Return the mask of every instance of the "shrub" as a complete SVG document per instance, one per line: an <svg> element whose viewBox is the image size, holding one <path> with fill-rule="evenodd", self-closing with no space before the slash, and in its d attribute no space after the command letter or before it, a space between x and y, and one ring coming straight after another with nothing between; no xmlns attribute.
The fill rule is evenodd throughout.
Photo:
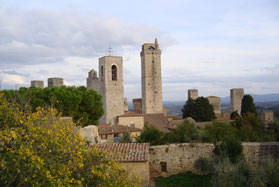
<svg viewBox="0 0 279 187"><path fill-rule="evenodd" d="M195 161L194 164L194 168L200 172L202 174L207 174L212 172L213 170L213 164L211 160L207 158L201 157Z"/></svg>
<svg viewBox="0 0 279 187"><path fill-rule="evenodd" d="M149 142L151 146L152 145L158 145L163 144L162 138L163 136L163 132L160 131L160 130L153 126L149 127L146 125L145 125L143 130L140 136L138 137L137 138L137 142L143 143L145 142Z"/></svg>
<svg viewBox="0 0 279 187"><path fill-rule="evenodd" d="M222 156L227 157L231 160L230 161L235 163L242 155L242 151L243 149L242 145L240 141L235 139L226 139L220 143L215 145L214 153L218 156Z"/></svg>
<svg viewBox="0 0 279 187"><path fill-rule="evenodd" d="M263 182L266 186L279 186L279 161L277 160L275 160L270 157L267 158L267 159L260 163L258 170L257 169L258 176Z"/></svg>
<svg viewBox="0 0 279 187"><path fill-rule="evenodd" d="M238 160L238 162L234 163L230 162L230 158L223 158L218 160L218 161L214 166L214 174L212 175L212 179L211 181L213 186L216 187L225 187L223 186L232 187L245 186L250 187L263 186L263 184L260 179L258 179L253 170L247 163L246 161L242 159Z"/></svg>
<svg viewBox="0 0 279 187"><path fill-rule="evenodd" d="M130 133L128 132L124 132L123 135L119 140L120 143L131 143L132 141L130 135Z"/></svg>
<svg viewBox="0 0 279 187"><path fill-rule="evenodd" d="M108 155L93 148L89 149L84 140L78 134L78 127L71 123L66 123L62 120L58 120L60 117L56 110L51 108L39 108L33 113L29 109L22 110L17 107L13 107L5 101L0 94L0 109L7 108L7 111L0 110L0 115L1 123L6 122L13 118L13 126L5 125L1 125L0 134L0 186L93 186L135 186L134 178L128 177L127 173L118 166L116 162L110 160Z"/></svg>

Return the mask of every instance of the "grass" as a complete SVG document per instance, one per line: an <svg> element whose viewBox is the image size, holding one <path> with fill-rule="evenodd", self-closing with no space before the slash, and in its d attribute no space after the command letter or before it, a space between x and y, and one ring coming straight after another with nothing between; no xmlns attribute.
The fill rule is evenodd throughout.
<svg viewBox="0 0 279 187"><path fill-rule="evenodd" d="M188 173L184 173L170 176L171 177L160 177L156 178L155 182L155 186L158 187L173 187L171 186L178 187L210 187L212 186L210 182L211 176L207 175L200 175L194 174L191 172L186 172Z"/></svg>

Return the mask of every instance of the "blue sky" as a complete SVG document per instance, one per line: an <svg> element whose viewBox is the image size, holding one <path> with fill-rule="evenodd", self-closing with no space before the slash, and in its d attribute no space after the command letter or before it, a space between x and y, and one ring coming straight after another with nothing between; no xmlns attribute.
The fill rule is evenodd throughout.
<svg viewBox="0 0 279 187"><path fill-rule="evenodd" d="M246 93L262 94L269 93L279 93L279 1L273 0L233 0L229 1L209 0L176 0L168 1L164 0L136 1L120 0L116 1L70 0L24 0L0 0L0 79L2 89L13 88L20 86L29 86L31 79L41 79L46 81L47 77L56 76L63 77L68 85L85 85L87 73L91 68L96 68L99 57L106 55L108 46L112 46L114 54L123 56L124 62L125 95L130 99L140 96L140 59L139 55L141 46L144 42L153 42L155 37L159 39L159 44L162 49L162 64L163 94L164 100L186 100L187 89L198 88L200 95L206 96L210 95L227 96L230 88L243 87Z"/></svg>

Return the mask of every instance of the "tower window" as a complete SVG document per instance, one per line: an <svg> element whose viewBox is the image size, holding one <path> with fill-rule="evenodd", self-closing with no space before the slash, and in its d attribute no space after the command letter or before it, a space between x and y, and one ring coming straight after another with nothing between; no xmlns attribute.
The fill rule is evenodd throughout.
<svg viewBox="0 0 279 187"><path fill-rule="evenodd" d="M111 70L112 68L112 80L115 80L116 82L117 78L117 67L114 65L113 64Z"/></svg>

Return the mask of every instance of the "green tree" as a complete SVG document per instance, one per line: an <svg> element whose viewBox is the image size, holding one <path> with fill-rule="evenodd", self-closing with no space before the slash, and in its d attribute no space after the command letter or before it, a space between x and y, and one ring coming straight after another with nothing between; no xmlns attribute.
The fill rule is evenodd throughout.
<svg viewBox="0 0 279 187"><path fill-rule="evenodd" d="M237 130L230 124L225 122L220 122L214 121L212 125L209 125L205 127L204 131L204 140L208 142L208 141L214 143L218 143L216 142L222 141L228 138L234 138L238 135L236 135Z"/></svg>
<svg viewBox="0 0 279 187"><path fill-rule="evenodd" d="M39 108L33 113L30 107L26 106L22 108L17 105L6 102L3 96L0 93L0 120L1 124L0 135L0 186L136 186L134 177L129 177L126 171L120 168L118 164L109 158L110 156L93 147L89 148L84 139L79 136L78 131L78 127L73 123L66 123L58 119L61 117L55 108ZM12 122L10 126L9 122Z"/></svg>
<svg viewBox="0 0 279 187"><path fill-rule="evenodd" d="M32 87L28 88L21 88L18 90L4 90L3 92L5 96L10 103L15 103L22 107L30 105L33 112L35 112L37 107L47 107L51 106L56 108L64 116L72 116L75 122L79 122L82 126L93 125L98 124L98 121L103 114L102 99L98 93L93 90L88 90L85 86L77 87L69 87L61 86L63 87L58 87L44 88L44 89Z"/></svg>
<svg viewBox="0 0 279 187"><path fill-rule="evenodd" d="M244 95L243 99L242 97L241 111L241 115L243 116L248 114L249 113L253 113L256 117L257 115L256 106L255 106L253 98L251 95Z"/></svg>
<svg viewBox="0 0 279 187"><path fill-rule="evenodd" d="M200 135L198 130L196 126L193 124L186 121L183 122L183 123L179 125L174 129L170 132L165 134L163 139L165 143L181 143L188 142L197 141L200 139Z"/></svg>
<svg viewBox="0 0 279 187"><path fill-rule="evenodd" d="M240 118L240 116L237 111L233 111L230 116L231 121L232 120L235 120L239 118Z"/></svg>
<svg viewBox="0 0 279 187"><path fill-rule="evenodd" d="M124 132L123 135L119 140L120 143L131 143L132 142L131 137L129 132Z"/></svg>
<svg viewBox="0 0 279 187"><path fill-rule="evenodd" d="M192 118L196 121L200 122L203 121L210 121L216 118L213 106L209 103L208 99L203 97L200 97L194 100L192 99L187 100L187 101L183 107L182 110L183 118L191 117Z"/></svg>
<svg viewBox="0 0 279 187"><path fill-rule="evenodd" d="M160 130L153 126L149 127L146 125L145 124L143 131L139 137L137 138L137 142L143 143L145 142L149 142L151 146L152 145L159 145L163 143L162 140L163 132L160 131Z"/></svg>

